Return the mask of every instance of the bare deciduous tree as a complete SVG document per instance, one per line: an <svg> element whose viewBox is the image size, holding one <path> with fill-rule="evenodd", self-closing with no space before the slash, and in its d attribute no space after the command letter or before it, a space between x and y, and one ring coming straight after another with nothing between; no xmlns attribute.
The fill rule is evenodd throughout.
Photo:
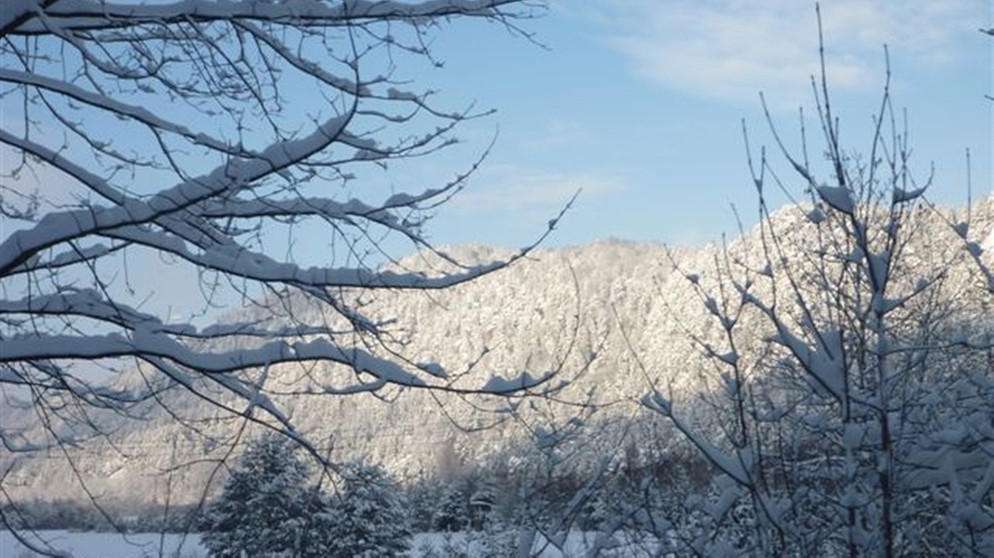
<svg viewBox="0 0 994 558"><path fill-rule="evenodd" d="M307 445L267 389L266 378L294 365L314 380L299 390L334 395L376 390L391 385L496 393L514 392L540 385L544 377L485 378L461 383L435 363L411 363L391 336L389 326L363 314L362 300L378 289L421 290L445 288L504 267L514 260L465 267L433 248L422 228L435 209L462 188L478 161L443 183L421 186L406 175L383 173L452 145L455 126L488 112L438 107L431 89L411 83L397 68L437 65L429 48L432 32L454 18L487 18L517 32L517 18L528 17L539 7L519 0L383 1L349 0L110 2L99 0L17 0L0 9L0 147L2 155L0 273L0 390L27 401L43 424L86 421L91 409L107 409L127 416L135 403L158 400L165 389L186 390L229 414L270 424ZM156 299L161 286L135 284L136 269L161 282L181 272L197 278L195 291L171 309ZM399 267L390 255L410 248L433 252L457 272L424 273ZM37 449L37 441L24 438L14 426L0 425L0 439L8 456ZM143 381L123 387L92 379L95 367L114 374L125 368L141 370ZM301 263L294 249L298 243L318 244L325 253L311 265ZM252 307L251 319L218 322L218 307ZM315 373L314 362L342 365L332 381ZM71 433L51 428L56 443L73 442Z"/></svg>
<svg viewBox="0 0 994 558"><path fill-rule="evenodd" d="M702 520L700 533L682 542L684 550L702 554L891 556L913 554L990 555L994 550L994 428L994 373L987 361L994 330L989 314L973 304L991 298L990 275L980 245L969 237L969 218L958 222L926 200L930 179L919 183L912 174L906 127L899 124L886 86L864 157L845 148L831 104L823 60L820 80L812 80L829 179L819 179L818 163L809 159L803 121L800 153L789 149L766 112L777 148L810 201L773 216L766 203L770 187L793 196L787 180L779 176L765 155L750 159L761 217L758 246L728 245L714 262L717 287L706 285L698 274L682 270L715 323L709 332L693 333L694 341L710 362L708 403L714 420L695 420L664 386L658 386L642 400L645 406L669 418L721 475L714 493L698 500L694 511ZM949 222L947 239L925 238L924 219ZM658 534L665 541L672 526ZM766 336L755 344L757 330Z"/></svg>

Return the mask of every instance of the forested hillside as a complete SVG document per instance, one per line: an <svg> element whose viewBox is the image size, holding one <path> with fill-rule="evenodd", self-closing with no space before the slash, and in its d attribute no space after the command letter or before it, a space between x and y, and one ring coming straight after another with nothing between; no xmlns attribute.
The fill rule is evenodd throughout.
<svg viewBox="0 0 994 558"><path fill-rule="evenodd" d="M495 460L520 467L545 432L557 432L572 419L583 418L583 428L569 428L570 436L586 442L585 454L574 465L626 446L617 437L631 435L628 445L669 444L671 440L644 440L663 433L638 401L655 386L673 390L677 401L694 402L697 395L715 387L704 375L711 365L691 339L719 334L687 276L710 288L716 284L715 265L725 250L759 266L763 250L756 230L728 242L692 248L610 241L584 246L540 250L508 269L450 289L399 298L384 290L364 308L369 314L398 324L391 337L417 362L437 363L449 370L462 371L478 383L496 374L510 377L524 370L536 377L551 373L556 376L536 392L554 397L469 399L445 392L390 388L338 398L300 393L302 385L322 385L347 372L275 368L258 377L272 390L294 385L284 398L294 424L337 460L359 457L382 464L398 478L411 482L452 469ZM241 432L237 418L217 419L219 412L175 385L161 393L173 415L155 402L148 403L146 421L116 422L113 414L90 411L87 418L110 435L79 447L54 448L4 464L6 491L16 499L86 499L76 475L106 506L127 508L169 502L174 505L198 502L209 477L212 495L228 472L217 464L230 450L237 454L254 434ZM945 270L939 292L954 321L947 325L975 333L992 331L991 310L981 304L984 287L949 223L966 215L964 210L921 210L914 218L915 230L906 261L918 271ZM809 224L802 209L788 208L774 215L773 225L783 231L793 258L802 262L811 248ZM972 208L970 236L981 242L987 262L994 251L994 200L986 199ZM36 415L13 404L3 406L5 425L24 424L27 438L48 442ZM500 258L508 252L475 245L450 249L462 261L472 263ZM396 265L429 270L439 264L414 256ZM740 350L751 351L769 332L758 326ZM86 435L84 422L54 426ZM144 383L145 376L133 370L124 382ZM252 314L248 308L232 318Z"/></svg>

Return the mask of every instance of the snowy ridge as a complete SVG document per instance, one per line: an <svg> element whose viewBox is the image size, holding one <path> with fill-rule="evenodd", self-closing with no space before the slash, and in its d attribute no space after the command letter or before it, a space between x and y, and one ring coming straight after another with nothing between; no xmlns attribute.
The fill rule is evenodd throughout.
<svg viewBox="0 0 994 558"><path fill-rule="evenodd" d="M407 339L406 353L412 362L435 363L452 372L464 372L479 385L499 374L527 371L534 379L558 369L559 379L571 382L559 397L574 401L593 401L598 419L607 420L615 413L631 415L645 395L657 389L678 405L698 390L709 388L702 379L704 355L687 337L688 331L706 338L717 333L705 302L694 294L688 276L706 287L714 284L717 245L669 250L661 245L610 241L581 246L539 251L506 270L442 291L413 296L378 290L368 313L394 324L391 333ZM430 394L422 390L390 388L375 395L287 397L283 403L297 426L336 458L364 457L380 462L401 478L412 478L437 468L444 456L471 462L499 454L513 461L515 448L527 436L519 424L506 418L507 402L497 399L472 401L442 393ZM133 505L165 503L168 489L172 504L199 500L206 482L218 467L208 460L222 456L240 423L237 419L216 420L218 412L180 390L166 393L172 411L203 433L181 426L159 408L149 408L149 420L123 422L111 415L95 417L112 435L115 445L99 441L71 451L91 490L110 502ZM968 259L954 256L963 244L950 225L958 211L947 214L923 213L920 218L921 232L905 258L913 266L951 265L943 292L957 304L968 306L977 284ZM5 486L14 498L82 498L78 482L62 457L55 452L15 462ZM779 211L773 226L798 242L786 243L802 254L808 249L802 240L811 223L802 208ZM979 203L973 210L969 236L994 253L994 199ZM314 381L298 367L275 368L259 379L272 389ZM446 249L455 260L473 264L504 257L509 251L481 246ZM756 230L728 245L738 258L758 268L763 260ZM415 256L398 262L399 267L427 271L448 265L436 257ZM576 415L576 408L540 403L541 409L563 423ZM29 425L25 414L5 406L3 420ZM745 358L765 333L757 330L754 343L745 342L736 358ZM170 477L162 472L174 465L201 462L178 470ZM492 426L471 435L464 430ZM352 374L344 369L328 374Z"/></svg>

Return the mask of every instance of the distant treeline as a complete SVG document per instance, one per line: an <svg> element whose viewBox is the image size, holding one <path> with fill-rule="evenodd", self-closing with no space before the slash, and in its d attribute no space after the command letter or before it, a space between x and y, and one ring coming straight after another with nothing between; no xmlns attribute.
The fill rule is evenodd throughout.
<svg viewBox="0 0 994 558"><path fill-rule="evenodd" d="M197 512L196 506L146 508L137 512L126 512L105 508L98 508L91 504L64 499L48 500L37 499L13 504L7 503L0 507L0 512L4 521L0 528L4 529L33 530L62 530L108 532L190 532Z"/></svg>

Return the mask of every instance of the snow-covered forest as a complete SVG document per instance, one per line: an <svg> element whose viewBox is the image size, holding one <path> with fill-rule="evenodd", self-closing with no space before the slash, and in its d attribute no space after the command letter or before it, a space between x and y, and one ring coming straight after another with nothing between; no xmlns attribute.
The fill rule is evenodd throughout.
<svg viewBox="0 0 994 558"><path fill-rule="evenodd" d="M391 393L386 401L367 396L347 399L330 407L318 396L286 398L296 421L338 464L357 458L384 466L406 499L413 533L438 533L437 542L472 532L477 542L507 532L505 525L533 525L550 534L563 524L575 533L593 533L604 524L647 544L677 517L702 534L721 508L721 474L662 417L638 402L656 383L662 389L672 389L673 408L695 414L695 424L708 425L727 405L723 375L712 372L689 332L720 339L721 328L709 324L707 303L694 298L694 284L672 269L671 256L685 275L699 275L699 285L717 285L714 263L723 250L720 245L670 251L659 245L608 242L585 247L536 251L533 259L492 276L406 304L389 295L373 306L403 323L418 317L420 325L409 346L416 355L430 355L447 366L492 344L486 363L495 368L525 368L565 352L570 337L561 330L579 303L582 340L565 370L577 372L555 400L521 400L516 413L496 412L497 401L480 412L455 395L433 397L415 392ZM224 422L203 424L201 439L154 407L151 421L115 425L115 444L92 445L74 454L75 462L107 508L128 530L190 531L188 514L215 467L195 461L223 455L226 445L206 446L212 437L224 441ZM955 258L958 234L946 225L953 212L920 213L913 253L916 269L944 270L941 316L955 310L946 327L957 335L972 336L991 328L990 314L970 258ZM40 457L23 461L9 473L7 490L27 503L41 494L82 503L61 515L63 523L38 520L41 527L111 528L87 501L62 459ZM925 396L975 397L976 379L990 377L989 351L957 347L948 360L957 372L955 388L928 390ZM971 422L944 418L944 413L970 413L972 406L935 404L936 417L943 419L934 436L970 436L970 431L953 432L950 423L982 429L987 415L974 416ZM773 217L776 227L801 243L813 227L803 210L784 210ZM990 245L994 238L994 200L982 200L973 206L971 228ZM757 229L730 245L758 270L763 252ZM757 355L765 331L757 326L739 337L741 355ZM207 405L186 403L183 416L198 424L213 413ZM493 251L479 247L452 250L465 260L494 257ZM56 504L31 503L27 508L56 516ZM804 243L792 245L791 257L802 257ZM534 331L544 341L543 352L535 352ZM987 448L982 437L962 447ZM219 495L224 483L217 478L211 496ZM975 486L965 494L990 495ZM494 520L472 519L483 511ZM595 352L596 356L584 370L579 367ZM135 494L145 495L138 507Z"/></svg>
<svg viewBox="0 0 994 558"><path fill-rule="evenodd" d="M876 113L861 144L843 139L823 61L798 148L763 104L770 133L744 130L759 223L699 248L612 241L548 250L540 244L569 213L570 198L523 249L433 245L428 217L466 187L487 149L443 183L400 187L381 178L455 146L459 127L490 112L440 105L430 85L410 79L404 65L432 63L431 36L470 18L489 20L523 41L543 6L517 0L215 2L108 3L95 0L17 0L0 10L3 177L0 258L0 520L6 549L51 556L70 550L49 532L67 529L195 534L190 551L215 556L774 556L993 555L994 532L994 197L969 199L956 209L936 205L891 95L889 65ZM173 308L132 279L136 268L185 269L198 286ZM334 250L316 261L303 245L320 237ZM29 192L24 175L44 177ZM774 190L791 201L773 208Z"/></svg>

